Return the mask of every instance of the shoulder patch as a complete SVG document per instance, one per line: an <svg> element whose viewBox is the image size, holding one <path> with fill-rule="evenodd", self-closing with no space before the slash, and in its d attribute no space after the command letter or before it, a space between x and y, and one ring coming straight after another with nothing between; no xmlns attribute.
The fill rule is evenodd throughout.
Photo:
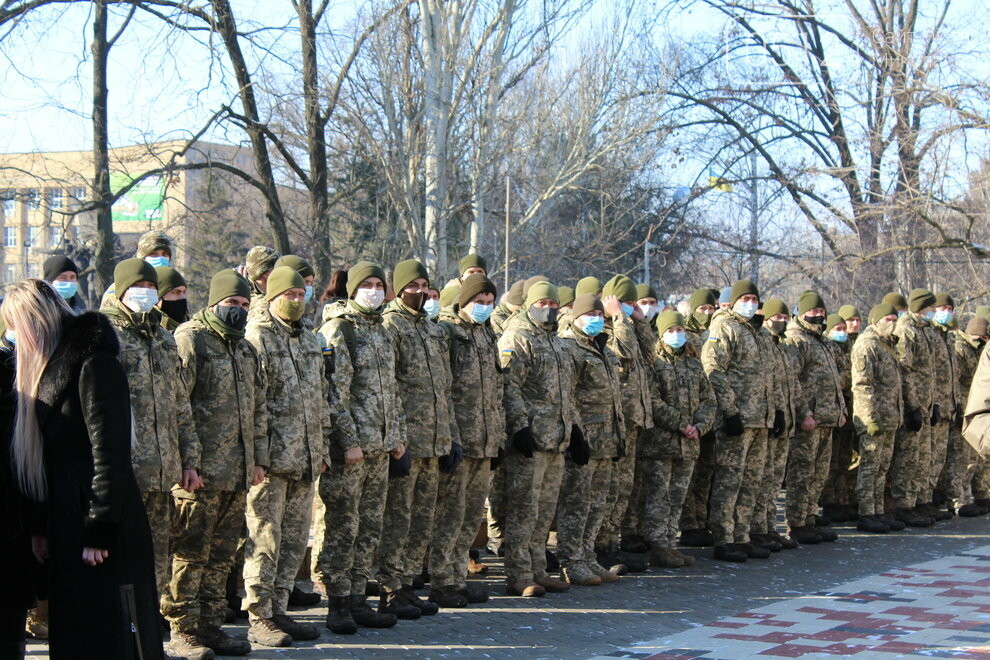
<svg viewBox="0 0 990 660"><path fill-rule="evenodd" d="M719 342L720 340L720 338L716 337L712 337L710 336L707 341L710 342Z"/></svg>
<svg viewBox="0 0 990 660"><path fill-rule="evenodd" d="M331 354L335 351L333 346L325 346L323 347L322 348L322 353L325 354Z"/></svg>

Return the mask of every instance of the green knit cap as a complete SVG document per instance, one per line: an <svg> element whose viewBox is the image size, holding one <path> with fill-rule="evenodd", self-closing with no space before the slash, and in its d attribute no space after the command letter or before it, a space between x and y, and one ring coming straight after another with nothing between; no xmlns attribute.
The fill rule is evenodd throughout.
<svg viewBox="0 0 990 660"><path fill-rule="evenodd" d="M637 299L636 287L632 280L626 276L621 274L615 276L611 279L603 286L602 291L603 297L615 295L620 302L631 302Z"/></svg>
<svg viewBox="0 0 990 660"><path fill-rule="evenodd" d="M699 288L694 291L689 299L692 313L697 310L697 308L703 305L710 305L714 306L716 303L716 298L711 289Z"/></svg>
<svg viewBox="0 0 990 660"><path fill-rule="evenodd" d="M550 282L550 279L544 275L536 275L525 280L522 289L522 293L524 300L528 300L528 293L530 288L534 285L540 282Z"/></svg>
<svg viewBox="0 0 990 660"><path fill-rule="evenodd" d="M178 271L171 267L164 266L154 268L158 278L158 291L159 297L163 297L170 292L181 286L188 286L186 280Z"/></svg>
<svg viewBox="0 0 990 660"><path fill-rule="evenodd" d="M511 286L507 293L505 301L510 304L521 306L524 302L525 299L523 293L523 289L525 285L525 280L516 280Z"/></svg>
<svg viewBox="0 0 990 660"><path fill-rule="evenodd" d="M946 306L950 306L954 308L955 306L954 300L950 294L942 292L935 295L935 307Z"/></svg>
<svg viewBox="0 0 990 660"><path fill-rule="evenodd" d="M642 283L636 285L636 300L650 297L659 300L659 297L655 289L649 284Z"/></svg>
<svg viewBox="0 0 990 660"><path fill-rule="evenodd" d="M251 295L250 285L245 278L235 271L231 269L224 269L215 274L211 280L208 299L208 306L211 307L230 297L242 297L246 299L250 299Z"/></svg>
<svg viewBox="0 0 990 660"><path fill-rule="evenodd" d="M386 282L386 276L384 271L379 265L366 261L362 261L353 265L347 272L347 281L346 288L348 297L352 297L362 282L368 278L375 277L381 280L383 284Z"/></svg>
<svg viewBox="0 0 990 660"><path fill-rule="evenodd" d="M849 304L843 305L839 308L838 313L844 320L848 320L854 318L861 318L862 316L856 306Z"/></svg>
<svg viewBox="0 0 990 660"><path fill-rule="evenodd" d="M908 307L910 311L916 313L927 307L935 305L936 298L928 289L916 288L911 291L908 297Z"/></svg>
<svg viewBox="0 0 990 660"><path fill-rule="evenodd" d="M584 293L575 298L571 313L573 318L575 319L594 310L596 310L604 312L604 307L598 296L593 293Z"/></svg>
<svg viewBox="0 0 990 660"><path fill-rule="evenodd" d="M875 323L879 320L887 316L897 314L897 308L889 303L885 302L872 307L869 313L868 322L871 324ZM901 295L899 294L887 294L890 295Z"/></svg>
<svg viewBox="0 0 990 660"><path fill-rule="evenodd" d="M659 334L662 335L670 328L676 326L684 327L684 318L680 313L674 310L666 310L659 314L656 321L656 326Z"/></svg>
<svg viewBox="0 0 990 660"><path fill-rule="evenodd" d="M743 279L735 282L730 289L729 303L732 305L741 297L745 295L753 295L759 297L759 292L757 287L750 279Z"/></svg>
<svg viewBox="0 0 990 660"><path fill-rule="evenodd" d="M575 297L585 293L591 293L597 295L602 292L602 285L599 279L595 277L588 276L580 279L575 288Z"/></svg>
<svg viewBox="0 0 990 660"><path fill-rule="evenodd" d="M274 264L274 268L285 266L293 269L300 274L303 278L312 276L315 277L315 271L311 264L302 258L296 255L284 255L277 260Z"/></svg>
<svg viewBox="0 0 990 660"><path fill-rule="evenodd" d="M559 304L559 295L556 287L547 281L541 281L531 285L525 299L525 307L528 308L540 300L549 299L553 300Z"/></svg>
<svg viewBox="0 0 990 660"><path fill-rule="evenodd" d="M820 308L825 309L825 303L821 296L816 292L810 290L806 290L800 295L798 303L798 314L802 315L813 309Z"/></svg>
<svg viewBox="0 0 990 660"><path fill-rule="evenodd" d="M289 266L281 266L272 270L269 276L265 300L270 301L288 290L296 288L305 289L305 283L302 275L293 268Z"/></svg>
<svg viewBox="0 0 990 660"><path fill-rule="evenodd" d="M462 287L456 284L448 284L445 288L440 291L439 301L441 308L448 307L459 301L460 292Z"/></svg>
<svg viewBox="0 0 990 660"><path fill-rule="evenodd" d="M397 296L409 284L416 279L423 278L429 282L429 275L425 265L415 259L409 259L396 264L393 271L392 278L393 288Z"/></svg>
<svg viewBox="0 0 990 660"><path fill-rule="evenodd" d="M469 254L460 259L458 274L463 275L466 270L473 267L478 267L483 269L487 274L488 270L488 266L484 258L477 254Z"/></svg>
<svg viewBox="0 0 990 660"><path fill-rule="evenodd" d="M558 286L559 303L561 307L565 306L574 302L576 298L575 290L571 287L567 286Z"/></svg>
<svg viewBox="0 0 990 660"><path fill-rule="evenodd" d="M278 252L272 248L264 246L254 246L248 252L245 259L245 268L248 278L252 281L258 280L266 273L273 269L280 256Z"/></svg>
<svg viewBox="0 0 990 660"><path fill-rule="evenodd" d="M785 314L790 316L790 312L785 302L778 298L771 298L764 303L762 309L764 318L769 319L774 316L781 314Z"/></svg>
<svg viewBox="0 0 990 660"><path fill-rule="evenodd" d="M896 309L904 309L908 307L908 302L905 296L897 292L893 292L886 294L882 300L882 303L890 305Z"/></svg>
<svg viewBox="0 0 990 660"><path fill-rule="evenodd" d="M845 323L845 319L841 315L837 313L832 313L827 315L826 320L825 330L826 332L830 331L837 325L841 323Z"/></svg>
<svg viewBox="0 0 990 660"><path fill-rule="evenodd" d="M143 259L139 258L129 258L118 263L114 270L114 292L118 298L122 298L128 288L141 281L148 281L158 285L158 276L154 267Z"/></svg>

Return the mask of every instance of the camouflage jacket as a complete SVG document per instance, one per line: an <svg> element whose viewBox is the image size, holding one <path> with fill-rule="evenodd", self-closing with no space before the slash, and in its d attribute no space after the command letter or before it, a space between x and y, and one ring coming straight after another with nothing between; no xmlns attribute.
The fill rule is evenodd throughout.
<svg viewBox="0 0 990 660"><path fill-rule="evenodd" d="M956 367L957 385L961 402L965 404L977 365L979 361L980 355L984 348L982 343L963 332L958 331L954 333L953 349Z"/></svg>
<svg viewBox="0 0 990 660"><path fill-rule="evenodd" d="M297 480L314 481L321 474L323 462L330 463L329 442L331 427L327 382L325 377L321 342L315 335L301 327L294 328L275 318L266 310L248 323L245 338L255 349L258 354L266 380L266 396L269 415L268 431L270 460L269 473Z"/></svg>
<svg viewBox="0 0 990 660"><path fill-rule="evenodd" d="M739 413L746 428L771 428L776 406L772 399L773 384L763 360L755 330L748 321L731 310L719 310L713 315L708 337L702 348L701 361L716 397L721 415L727 418Z"/></svg>
<svg viewBox="0 0 990 660"><path fill-rule="evenodd" d="M845 402L842 392L842 379L837 362L837 350L831 340L801 318L796 318L789 323L785 340L793 349L794 362L800 385L800 397L797 408L799 420L812 416L820 427L836 427L840 425L840 419L845 413Z"/></svg>
<svg viewBox="0 0 990 660"><path fill-rule="evenodd" d="M785 424L791 425L795 415L795 407L799 397L793 396L796 390L792 390L791 385L788 381L795 379L795 375L780 369L782 365L787 365L787 359L782 351L782 343L778 343L774 335L766 328L761 325L756 331L756 338L764 363L773 366L769 373L770 381L770 396L768 403L775 415L777 410L781 410L785 416Z"/></svg>
<svg viewBox="0 0 990 660"><path fill-rule="evenodd" d="M697 450L692 452L684 445L700 441L686 439L680 431L688 425L696 426L701 437L714 429L718 420L718 405L713 390L696 351L691 344L686 344L678 353L661 341L657 341L654 351L656 359L651 363L652 401L652 414L655 425L653 432L643 435L648 439L637 446L637 455L649 458L659 457L672 449L681 457L697 454Z"/></svg>
<svg viewBox="0 0 990 660"><path fill-rule="evenodd" d="M573 318L571 313L571 309L559 309L557 317L557 331L558 335L562 335L566 331L571 328L573 322Z"/></svg>
<svg viewBox="0 0 990 660"><path fill-rule="evenodd" d="M648 365L652 364L654 348L658 339L654 323L645 319L633 320L633 323L640 346L640 351ZM648 387L652 377L648 373L647 378Z"/></svg>
<svg viewBox="0 0 990 660"><path fill-rule="evenodd" d="M704 327L692 315L684 318L685 324L686 337L687 341L693 345L700 356L704 342L707 339L708 329Z"/></svg>
<svg viewBox="0 0 990 660"><path fill-rule="evenodd" d="M778 382L777 386L780 398L776 400L775 409L783 410L785 417L786 435L793 435L794 430L802 420L798 418L798 404L801 400L800 382L797 376L797 361L793 353L792 347L783 340L783 336L777 336L763 328L760 334L761 338L766 337L768 341L767 352L771 355L774 377Z"/></svg>
<svg viewBox="0 0 990 660"><path fill-rule="evenodd" d="M608 338L608 346L620 360L619 376L623 405L624 422L627 426L634 425L640 428L651 428L653 424L651 413L650 386L648 364L653 358L649 353L643 354L640 343L633 320L623 315L616 318L607 319L604 332Z"/></svg>
<svg viewBox="0 0 990 660"><path fill-rule="evenodd" d="M511 317L517 313L508 308L504 303L500 303L495 308L490 318L490 323L494 332L499 336L503 333L505 324Z"/></svg>
<svg viewBox="0 0 990 660"><path fill-rule="evenodd" d="M902 393L906 412L916 409L921 411L923 416L928 415L934 402L934 363L935 349L934 342L936 338L929 330L929 323L913 312L908 312L898 319L893 333L899 338L896 347L901 374Z"/></svg>
<svg viewBox="0 0 990 660"><path fill-rule="evenodd" d="M344 452L348 449L359 447L367 454L374 455L392 451L405 442L405 420L397 390L395 371L396 360L395 351L388 332L383 326L381 314L360 312L350 301L340 301L324 307L323 324L318 332L322 336L332 396L341 415L332 419L333 425L331 459L342 460Z"/></svg>
<svg viewBox="0 0 990 660"><path fill-rule="evenodd" d="M953 416L957 404L962 405L965 401L964 397L960 394L956 361L956 353L954 349L954 333L947 328L938 324L931 324L930 331L932 336L934 377L933 378L933 401L940 405L940 413L943 419L948 420Z"/></svg>
<svg viewBox="0 0 990 660"><path fill-rule="evenodd" d="M604 335L593 338L582 333L572 326L559 335L571 354L574 372L574 402L578 424L591 448L591 457L595 459L615 458L625 447L622 439L623 415L618 372L619 360L606 344Z"/></svg>
<svg viewBox="0 0 990 660"><path fill-rule="evenodd" d="M853 419L857 432L864 433L869 422L881 423L887 431L896 430L900 425L904 415L900 364L893 343L897 337L888 340L880 337L872 326L868 326L860 333L851 353L851 372L853 404Z"/></svg>
<svg viewBox="0 0 990 660"><path fill-rule="evenodd" d="M506 373L504 400L507 434L511 436L520 429L530 426L540 451L563 453L568 445L572 427L577 421L573 398L574 381L572 360L566 344L553 332L533 322L527 312L519 312L506 326L498 342L501 366Z"/></svg>
<svg viewBox="0 0 990 660"><path fill-rule="evenodd" d="M445 331L421 312L413 312L397 297L387 306L382 315L383 325L391 338L395 355L395 374L398 396L405 415L405 445L414 457L426 458L448 455L453 442L459 443L458 427L451 405L451 378L449 358L449 347Z"/></svg>
<svg viewBox="0 0 990 660"><path fill-rule="evenodd" d="M161 322L160 320L161 327L170 333L174 333L180 324L180 323L171 318L167 314L161 313Z"/></svg>
<svg viewBox="0 0 990 660"><path fill-rule="evenodd" d="M127 375L130 394L134 439L131 451L131 463L141 492L169 492L172 486L181 482L183 469L199 469L200 443L181 372L179 355L174 338L160 326L160 312L153 310L145 314L137 314L122 305L116 296L110 296L102 311L109 319L117 335L120 345L119 360Z"/></svg>
<svg viewBox="0 0 990 660"><path fill-rule="evenodd" d="M189 436L180 436L180 445L190 457L190 466L197 466L208 490L241 491L249 487L254 465L269 467L268 422L264 374L254 348L246 341L228 341L208 325L202 310L189 321L179 326L175 333L183 378L190 400L197 433L202 442L197 442L198 454L194 459Z"/></svg>
<svg viewBox="0 0 990 660"><path fill-rule="evenodd" d="M464 455L471 458L495 457L505 444L505 421L503 403L504 379L499 361L499 354L496 336L489 323L477 324L461 314L442 315L441 327L448 333L450 368L452 377L451 392L451 401Z"/></svg>

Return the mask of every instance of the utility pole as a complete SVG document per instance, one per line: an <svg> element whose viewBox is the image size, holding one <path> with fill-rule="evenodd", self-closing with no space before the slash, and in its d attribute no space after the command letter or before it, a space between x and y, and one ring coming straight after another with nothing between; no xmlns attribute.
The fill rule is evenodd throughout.
<svg viewBox="0 0 990 660"><path fill-rule="evenodd" d="M749 241L750 245L751 265L750 279L754 284L758 285L760 257L758 253L759 233L759 201L757 176L758 166L757 154L754 149L750 154L750 232Z"/></svg>
<svg viewBox="0 0 990 660"><path fill-rule="evenodd" d="M508 292L510 285L510 274L509 270L510 256L510 180L508 175L506 175L505 182L505 216L504 239L504 292Z"/></svg>

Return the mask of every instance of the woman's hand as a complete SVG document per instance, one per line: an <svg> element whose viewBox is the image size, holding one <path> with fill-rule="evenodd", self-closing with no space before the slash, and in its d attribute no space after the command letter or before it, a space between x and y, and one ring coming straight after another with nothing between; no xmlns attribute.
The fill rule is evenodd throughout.
<svg viewBox="0 0 990 660"><path fill-rule="evenodd" d="M47 537L43 536L32 536L31 541L31 546L32 552L37 561L43 564L48 557L48 544Z"/></svg>
<svg viewBox="0 0 990 660"><path fill-rule="evenodd" d="M96 566L97 564L101 564L108 558L108 550L95 548L83 548L82 558L83 562L91 566Z"/></svg>

